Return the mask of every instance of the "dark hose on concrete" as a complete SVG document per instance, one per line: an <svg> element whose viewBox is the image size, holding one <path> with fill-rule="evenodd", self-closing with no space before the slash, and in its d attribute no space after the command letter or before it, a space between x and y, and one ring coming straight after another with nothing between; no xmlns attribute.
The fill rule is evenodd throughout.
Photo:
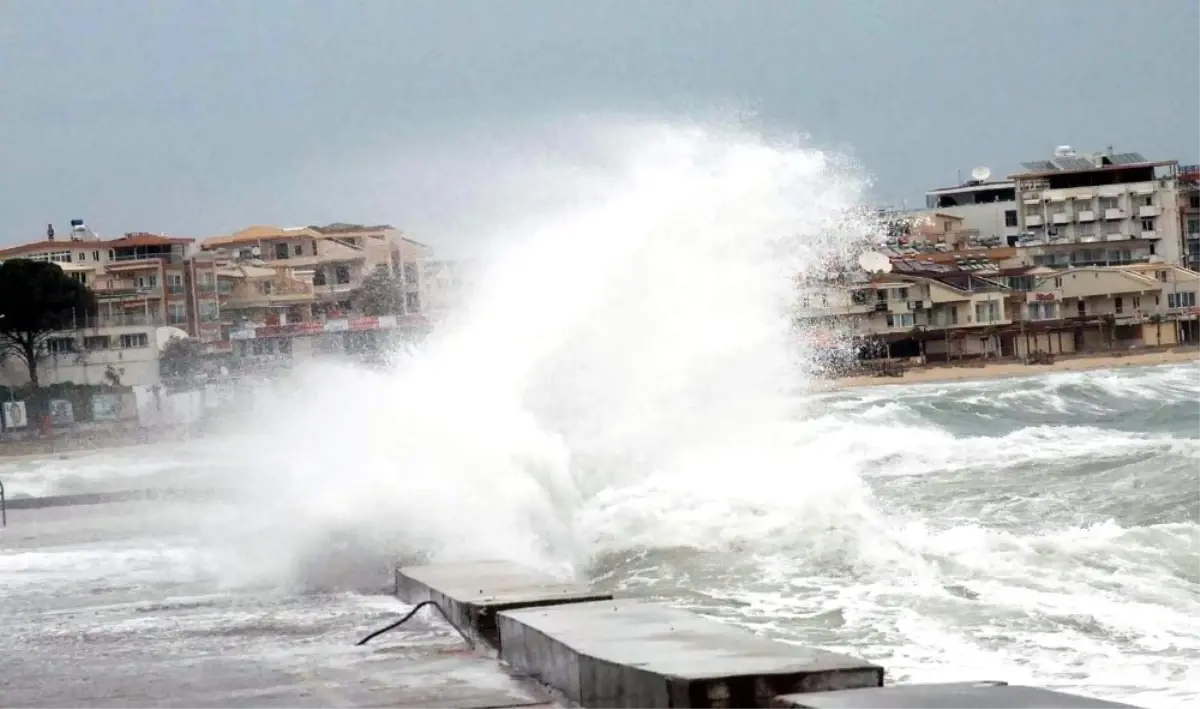
<svg viewBox="0 0 1200 709"><path fill-rule="evenodd" d="M364 645L376 637L392 630L402 625L412 618L422 607L431 606L437 610L446 621L464 640L473 650L475 645L472 639L450 619L446 612L433 600L427 600L418 604L399 620L369 634L356 643L356 647Z"/></svg>

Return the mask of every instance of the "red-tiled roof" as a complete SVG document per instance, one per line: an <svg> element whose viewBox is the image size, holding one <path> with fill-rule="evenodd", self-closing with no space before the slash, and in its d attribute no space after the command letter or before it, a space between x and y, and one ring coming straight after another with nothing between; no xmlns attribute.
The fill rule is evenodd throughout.
<svg viewBox="0 0 1200 709"><path fill-rule="evenodd" d="M170 237L144 232L133 232L117 238L99 241L62 239L44 240L23 244L0 250L0 257L9 257L45 251L85 250L95 248L112 248L146 246L160 246L192 243L195 239L183 237Z"/></svg>

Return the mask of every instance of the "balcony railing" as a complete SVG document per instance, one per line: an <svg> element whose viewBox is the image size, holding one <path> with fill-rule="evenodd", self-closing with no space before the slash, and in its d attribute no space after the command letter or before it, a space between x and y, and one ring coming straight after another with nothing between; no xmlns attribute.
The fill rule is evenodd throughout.
<svg viewBox="0 0 1200 709"><path fill-rule="evenodd" d="M89 317L79 322L78 327L92 329L108 327L157 326L164 323L162 316L156 313L147 314L143 313L115 313L110 315L102 315Z"/></svg>

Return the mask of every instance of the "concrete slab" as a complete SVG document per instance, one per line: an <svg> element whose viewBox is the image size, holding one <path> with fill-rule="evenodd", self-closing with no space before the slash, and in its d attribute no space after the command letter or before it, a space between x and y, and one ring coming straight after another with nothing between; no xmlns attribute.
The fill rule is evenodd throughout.
<svg viewBox="0 0 1200 709"><path fill-rule="evenodd" d="M778 696L771 706L802 709L1080 709L1100 709L1131 708L1131 705L1088 698L1044 689L998 682L966 682L960 683L904 685L852 690Z"/></svg>
<svg viewBox="0 0 1200 709"><path fill-rule="evenodd" d="M742 629L660 604L619 600L507 611L499 614L500 657L515 670L529 674L565 695L566 699L586 707L767 707L775 696L783 694L882 686L884 668L844 655L767 640Z"/></svg>
<svg viewBox="0 0 1200 709"><path fill-rule="evenodd" d="M611 594L592 591L583 585L561 581L552 577L509 562L475 562L468 563L397 567L395 578L395 593L400 598L413 604L428 600L436 601L458 627L495 648L499 648L502 642L496 625L496 613L509 610L612 599Z"/></svg>

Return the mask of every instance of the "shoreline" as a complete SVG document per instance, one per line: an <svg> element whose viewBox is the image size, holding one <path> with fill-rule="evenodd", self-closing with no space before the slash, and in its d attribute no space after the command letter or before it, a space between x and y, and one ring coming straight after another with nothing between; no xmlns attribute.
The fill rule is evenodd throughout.
<svg viewBox="0 0 1200 709"><path fill-rule="evenodd" d="M1051 364L1028 365L1015 360L996 360L984 363L920 365L906 369L901 377L883 377L869 374L817 380L810 390L817 393L863 388L903 385L964 382L1033 377L1051 373L1089 371L1200 362L1200 347L1177 347L1165 350L1069 355L1058 358ZM64 459L107 451L127 450L142 445L190 440L191 436L152 434L139 431L120 434L100 441L94 434L76 439L62 434L53 438L0 442L0 462L9 463L48 458Z"/></svg>
<svg viewBox="0 0 1200 709"><path fill-rule="evenodd" d="M1013 360L998 360L965 364L937 364L916 366L905 370L902 377L885 377L870 375L856 375L825 380L815 387L819 391L837 391L847 389L927 383L963 382L1030 377L1053 373L1089 371L1200 362L1200 347L1176 347L1168 350L1086 354L1058 356L1052 364L1028 364Z"/></svg>

